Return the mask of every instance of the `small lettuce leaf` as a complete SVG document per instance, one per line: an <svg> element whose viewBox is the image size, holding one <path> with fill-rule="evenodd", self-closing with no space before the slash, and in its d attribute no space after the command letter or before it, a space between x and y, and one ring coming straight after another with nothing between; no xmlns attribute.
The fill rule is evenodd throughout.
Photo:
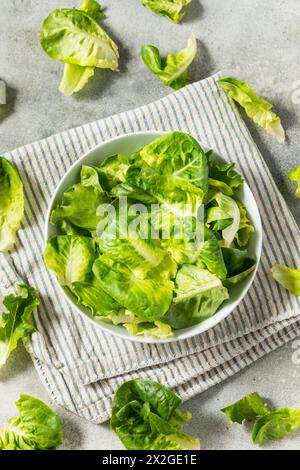
<svg viewBox="0 0 300 470"><path fill-rule="evenodd" d="M147 321L155 321L161 319L168 310L172 300L173 294L173 283L170 279L173 274L173 270L169 268L169 264L163 264L155 269L151 269L148 263L141 263L137 254L127 246L123 248L128 251L120 261L111 257L107 254L100 256L95 262L93 266L93 271L103 290L117 301L121 305L125 307L139 317ZM127 254L128 260L125 265L124 261Z"/></svg>
<svg viewBox="0 0 300 470"><path fill-rule="evenodd" d="M226 265L223 258L223 254L219 243L213 232L208 229L205 229L205 241L201 247L199 256L199 260L203 263L210 273L214 274L222 280L226 279L227 273Z"/></svg>
<svg viewBox="0 0 300 470"><path fill-rule="evenodd" d="M142 4L147 8L167 18L171 21L175 23L179 23L185 15L185 11L182 9L193 0L142 0Z"/></svg>
<svg viewBox="0 0 300 470"><path fill-rule="evenodd" d="M290 408L283 408L267 413L260 417L254 425L252 433L252 439L254 443L258 444L262 444L269 440L281 439L296 429L300 428L300 409L294 410Z"/></svg>
<svg viewBox="0 0 300 470"><path fill-rule="evenodd" d="M2 450L49 450L54 449L63 442L63 434L60 422L56 415L46 404L39 400L28 395L22 394L16 404L19 414L14 417L9 419L6 423L0 430L0 442L2 442Z"/></svg>
<svg viewBox="0 0 300 470"><path fill-rule="evenodd" d="M223 302L229 298L228 292L218 277L210 273L206 270L195 265L190 265L186 264L179 269L175 280L175 297L168 313L163 319L175 329L179 329L194 325L214 315Z"/></svg>
<svg viewBox="0 0 300 470"><path fill-rule="evenodd" d="M227 93L230 97L241 105L244 109L247 115L257 124L264 129L271 135L276 138L279 143L285 143L285 133L280 119L272 110L272 104L257 96L253 90L243 81L228 77L219 79L218 83L222 90Z"/></svg>
<svg viewBox="0 0 300 470"><path fill-rule="evenodd" d="M17 348L19 340L27 341L36 328L33 316L33 312L39 304L37 297L37 291L34 289L25 285L17 285L18 295L11 294L4 297L3 303L6 309L0 318L0 367L4 365L12 351Z"/></svg>
<svg viewBox="0 0 300 470"><path fill-rule="evenodd" d="M249 219L247 211L245 207L240 201L236 200L236 202L239 208L240 212L240 221L239 228L237 232L235 237L235 241L238 247L244 247L248 244L251 234L255 232L254 228Z"/></svg>
<svg viewBox="0 0 300 470"><path fill-rule="evenodd" d="M149 70L156 75L167 86L169 86L175 89L179 89L187 85L190 81L187 71L188 68L195 58L197 51L197 42L194 36L191 36L188 41L187 47L177 53L168 55L165 61L162 61L159 50L154 45L146 45L142 47L141 52L142 59Z"/></svg>
<svg viewBox="0 0 300 470"><path fill-rule="evenodd" d="M74 9L66 9L57 9L50 13L44 22L40 39L41 45L45 52L52 58L61 61L65 63L88 67L108 68L114 71L118 69L118 61L119 55L117 46L93 18L83 11Z"/></svg>
<svg viewBox="0 0 300 470"><path fill-rule="evenodd" d="M99 168L100 181L102 185L106 190L110 190L116 185L120 183L126 183L126 175L127 171L130 166L130 162L128 158L120 154L116 154L108 157L103 161Z"/></svg>
<svg viewBox="0 0 300 470"><path fill-rule="evenodd" d="M236 236L240 226L240 212L239 207L234 199L225 195L222 193L217 193L215 196L215 200L221 210L229 216L227 217L232 219L232 223L228 226L222 230L222 236L225 246L228 247L232 244Z"/></svg>
<svg viewBox="0 0 300 470"><path fill-rule="evenodd" d="M247 250L242 250L231 248L227 248L223 247L222 252L227 272L227 277L225 283L226 285L235 284L242 281L244 279L254 270L256 265L256 261L254 257L249 256Z"/></svg>
<svg viewBox="0 0 300 470"><path fill-rule="evenodd" d="M287 266L281 265L274 265L271 270L273 276L275 280L290 292L296 296L300 296L300 269L294 269Z"/></svg>
<svg viewBox="0 0 300 470"><path fill-rule="evenodd" d="M298 186L296 190L296 197L297 195L300 199L300 164L298 167L294 169L289 172L288 176L291 181L296 182Z"/></svg>
<svg viewBox="0 0 300 470"><path fill-rule="evenodd" d="M84 281L72 283L69 287L71 291L77 298L79 303L91 309L94 316L105 316L114 315L119 310L120 306L115 300L104 291L94 275L91 273L86 276Z"/></svg>
<svg viewBox="0 0 300 470"><path fill-rule="evenodd" d="M156 382L140 379L136 379L123 383L116 393L113 400L112 409L111 427L123 444L129 450L179 450L200 449L200 440L180 432L185 423L191 419L191 414L183 412L178 408L182 401L170 390L166 387Z"/></svg>
<svg viewBox="0 0 300 470"><path fill-rule="evenodd" d="M191 136L182 132L176 131L159 138L155 140L140 151L140 155L144 162L160 174L167 175L172 175L174 178L187 180L191 183L200 188L206 190L208 186L208 168L206 155L196 140Z"/></svg>
<svg viewBox="0 0 300 470"><path fill-rule="evenodd" d="M20 226L24 213L24 196L23 185L16 169L10 162L3 157L0 157L0 252L6 252L12 249L16 238L16 233Z"/></svg>
<svg viewBox="0 0 300 470"><path fill-rule="evenodd" d="M269 414L270 410L266 407L263 401L257 392L253 392L255 393L250 394L239 400L233 404L228 406L221 410L226 416L231 424L236 423L242 424L244 420L248 421L252 421L256 418L260 416L264 416Z"/></svg>
<svg viewBox="0 0 300 470"><path fill-rule="evenodd" d="M144 191L132 186L127 183L119 183L111 189L110 194L113 197L119 198L123 198L127 197L129 199L133 200L147 204L151 204L156 202L156 198L152 196Z"/></svg>
<svg viewBox="0 0 300 470"><path fill-rule="evenodd" d="M69 64L64 64L64 70L62 80L58 89L67 96L71 96L72 94L81 91L85 87L89 80L94 74L95 67L83 67L79 65ZM79 9L80 10L84 11L95 20L101 20L104 16L101 6L96 0L84 0Z"/></svg>
<svg viewBox="0 0 300 470"><path fill-rule="evenodd" d="M97 211L98 207L102 204L110 203L110 198L104 193L100 184L88 185L85 180L83 183L77 183L64 192L61 203L51 213L51 224L60 223L66 221L78 227L92 231L96 229L98 224L102 220L103 215L98 215Z"/></svg>
<svg viewBox="0 0 300 470"><path fill-rule="evenodd" d="M206 153L208 163L209 171L210 184L215 187L219 187L221 192L223 192L229 196L233 195L235 190L239 188L243 183L243 178L240 174L235 171L236 163L227 163L219 161L217 157L214 152L211 150Z"/></svg>
<svg viewBox="0 0 300 470"><path fill-rule="evenodd" d="M44 257L47 268L53 271L56 275L59 281L62 286L69 286L74 283L79 282L84 282L87 274L91 272L95 256L95 245L93 240L89 237L66 235L60 235L49 238L47 241Z"/></svg>

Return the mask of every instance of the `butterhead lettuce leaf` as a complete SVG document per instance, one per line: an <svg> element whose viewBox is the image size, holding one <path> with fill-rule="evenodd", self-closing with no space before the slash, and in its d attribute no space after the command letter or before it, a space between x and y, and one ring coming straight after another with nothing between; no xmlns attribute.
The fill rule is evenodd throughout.
<svg viewBox="0 0 300 470"><path fill-rule="evenodd" d="M252 421L256 418L260 416L264 416L270 412L257 392L255 392L248 395L234 403L226 407L221 410L226 416L230 423L237 423L241 424L245 421Z"/></svg>
<svg viewBox="0 0 300 470"><path fill-rule="evenodd" d="M13 350L16 349L20 340L27 341L31 335L36 329L33 313L39 303L36 290L28 286L22 284L17 286L18 291L17 295L11 294L4 297L3 303L6 310L0 318L0 367L4 365Z"/></svg>
<svg viewBox="0 0 300 470"><path fill-rule="evenodd" d="M190 81L187 70L193 61L197 53L197 42L194 36L191 36L188 41L186 48L174 54L169 54L165 60L162 60L158 48L152 45L144 45L141 49L141 55L144 62L148 69L153 73L167 86L169 86L175 89L179 89L187 85Z"/></svg>
<svg viewBox="0 0 300 470"><path fill-rule="evenodd" d="M287 266L281 265L274 265L271 270L273 277L276 281L289 291L296 296L300 296L300 269L291 268Z"/></svg>
<svg viewBox="0 0 300 470"><path fill-rule="evenodd" d="M89 237L66 235L59 235L48 238L44 256L46 266L55 273L59 281L62 286L69 286L74 283L79 282L84 282L87 275L91 272L93 263L95 258L95 242Z"/></svg>
<svg viewBox="0 0 300 470"><path fill-rule="evenodd" d="M300 199L300 164L298 167L294 169L289 172L288 176L290 180L297 183L296 196L298 196Z"/></svg>
<svg viewBox="0 0 300 470"><path fill-rule="evenodd" d="M0 157L0 252L6 252L12 249L16 239L16 233L20 226L24 213L24 196L23 185L16 169L8 160L3 157Z"/></svg>
<svg viewBox="0 0 300 470"><path fill-rule="evenodd" d="M60 422L56 415L46 404L39 400L28 395L22 394L16 403L19 413L14 417L9 419L0 430L0 450L53 450L63 442L63 434Z"/></svg>
<svg viewBox="0 0 300 470"><path fill-rule="evenodd" d="M270 134L277 139L279 143L285 143L285 133L280 119L272 110L273 105L265 100L256 95L254 91L243 81L228 77L219 79L218 83L221 88L225 92L234 100L240 104L244 109L247 115L257 124L264 129Z"/></svg>
<svg viewBox="0 0 300 470"><path fill-rule="evenodd" d="M192 0L142 0L142 4L147 8L167 18L171 21L175 23L179 23L185 15L184 7L188 5Z"/></svg>

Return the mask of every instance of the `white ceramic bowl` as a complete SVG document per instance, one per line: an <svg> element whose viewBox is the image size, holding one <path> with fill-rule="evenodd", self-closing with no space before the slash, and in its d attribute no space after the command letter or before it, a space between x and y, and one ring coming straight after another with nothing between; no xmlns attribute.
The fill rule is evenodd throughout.
<svg viewBox="0 0 300 470"><path fill-rule="evenodd" d="M261 254L262 240L262 228L261 221L257 205L253 195L247 183L244 183L242 187L236 194L246 207L251 221L255 229L255 234L252 235L248 246L249 254L255 256L257 260L257 264L256 268L245 280L229 289L230 293L230 299L225 302L215 315L196 325L183 329L174 331L174 336L171 338L160 340L148 337L131 336L124 327L111 324L101 321L96 321L93 317L89 309L76 304L74 296L66 289L59 286L71 305L81 316L90 321L99 328L109 333L132 341L148 343L169 342L185 339L199 334L213 327L226 317L235 309L245 296L255 277ZM63 192L79 180L81 165L94 165L98 166L104 158L114 154L119 153L129 156L141 147L146 145L164 133L152 130L147 132L140 132L123 135L107 141L91 150L76 161L61 180L52 198L48 209L45 226L45 245L48 238L58 233L57 227L50 224L50 215L53 209L62 199ZM204 150L208 150L205 145L200 144Z"/></svg>

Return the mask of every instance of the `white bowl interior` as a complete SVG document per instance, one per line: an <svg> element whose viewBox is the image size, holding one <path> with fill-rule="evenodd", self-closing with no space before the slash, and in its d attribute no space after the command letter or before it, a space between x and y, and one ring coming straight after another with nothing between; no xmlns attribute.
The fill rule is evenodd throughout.
<svg viewBox="0 0 300 470"><path fill-rule="evenodd" d="M181 340L201 333L213 327L232 312L238 305L246 294L252 283L256 274L261 254L262 240L262 228L261 221L257 205L253 195L246 181L237 193L237 197L246 207L251 221L255 229L255 233L251 236L248 248L249 254L257 258L257 268L243 281L229 288L230 298L222 306L215 315L196 325L180 330L174 330L174 336L171 338L160 340L148 337L131 336L124 327L114 325L107 322L95 320L88 308L76 304L76 300L72 293L58 284L68 299L74 309L82 316L88 319L103 330L114 335L133 341L148 343L169 342ZM154 131L127 134L113 139L99 145L81 157L71 167L62 179L55 192L51 200L48 210L45 226L45 245L48 238L59 233L56 226L50 224L50 217L52 210L62 199L63 192L75 183L79 181L81 165L93 165L97 166L108 156L118 153L129 156L140 148L146 145L165 133ZM206 146L200 142L200 144L204 150L209 150ZM220 160L225 160L220 156Z"/></svg>

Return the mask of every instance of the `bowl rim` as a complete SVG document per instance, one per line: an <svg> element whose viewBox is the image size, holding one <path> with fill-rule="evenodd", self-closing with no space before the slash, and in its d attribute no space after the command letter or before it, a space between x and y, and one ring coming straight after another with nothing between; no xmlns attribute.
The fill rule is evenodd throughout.
<svg viewBox="0 0 300 470"><path fill-rule="evenodd" d="M169 338L159 339L151 337L139 336L131 335L125 328L109 323L106 325L104 321L98 321L84 312L79 307L69 296L65 290L60 284L55 275L55 282L69 304L81 317L108 334L127 340L140 343L157 344L176 342L197 336L213 328L232 313L236 309L248 292L254 281L261 260L263 233L261 218L258 206L252 191L245 179L243 185L252 197L257 214L257 219L255 220L257 240L255 245L257 262L254 271L245 279L248 281L237 298L228 309L218 311L211 317L191 327L174 331L174 336ZM44 229L44 251L50 235L49 233L50 225L50 218L52 210L62 185L75 168L80 167L87 158L93 153L110 143L116 142L125 138L129 138L151 134L158 137L173 131L146 130L121 134L116 137L110 138L91 148L87 151L73 163L58 183L50 200L46 214ZM202 147L209 148L208 146L193 136ZM226 161L228 161L217 152L217 156ZM178 331L180 336L175 336ZM209 325L206 323L209 319Z"/></svg>

